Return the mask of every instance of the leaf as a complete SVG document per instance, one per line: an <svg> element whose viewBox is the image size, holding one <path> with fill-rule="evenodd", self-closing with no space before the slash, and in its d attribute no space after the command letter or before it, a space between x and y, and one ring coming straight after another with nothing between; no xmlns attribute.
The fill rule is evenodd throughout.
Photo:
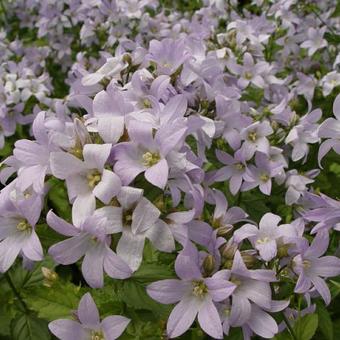
<svg viewBox="0 0 340 340"><path fill-rule="evenodd" d="M316 314L308 314L298 319L295 324L294 327L295 334L298 340L311 340L314 335L317 329L318 325L318 315Z"/></svg>
<svg viewBox="0 0 340 340"><path fill-rule="evenodd" d="M322 303L317 303L317 309L318 319L319 329L324 336L326 340L333 340L334 336L333 326L331 318L328 311Z"/></svg>
<svg viewBox="0 0 340 340"><path fill-rule="evenodd" d="M145 287L137 282L131 280L127 280L123 282L122 281L122 285L118 291L119 296L127 305L135 309L144 309L149 310L153 312L155 316L160 317L167 317L169 310L169 306L160 304L152 299L147 295Z"/></svg>
<svg viewBox="0 0 340 340"><path fill-rule="evenodd" d="M176 277L174 271L166 266L162 265L154 264L149 264L144 262L138 270L138 271L134 273L132 279L135 279L141 282L151 282L159 280L174 278Z"/></svg>
<svg viewBox="0 0 340 340"><path fill-rule="evenodd" d="M51 339L50 333L49 333L46 321L39 319L34 316L25 314L19 314L11 323L11 335L13 339L18 340L46 340Z"/></svg>
<svg viewBox="0 0 340 340"><path fill-rule="evenodd" d="M340 292L340 283L334 280L330 280L331 284L332 282L332 287L331 285L330 289L332 297L333 300L338 294L339 296Z"/></svg>
<svg viewBox="0 0 340 340"><path fill-rule="evenodd" d="M68 282L58 281L52 287L38 286L24 291L23 294L25 301L31 309L37 312L39 317L46 319L50 321L56 319L70 317L71 311L77 309L80 297L80 288Z"/></svg>
<svg viewBox="0 0 340 340"><path fill-rule="evenodd" d="M48 199L50 206L58 216L62 217L62 218L70 220L71 216L71 207L69 203L68 195L64 184L63 181L56 179L57 178L53 178L49 180L51 187L48 193Z"/></svg>

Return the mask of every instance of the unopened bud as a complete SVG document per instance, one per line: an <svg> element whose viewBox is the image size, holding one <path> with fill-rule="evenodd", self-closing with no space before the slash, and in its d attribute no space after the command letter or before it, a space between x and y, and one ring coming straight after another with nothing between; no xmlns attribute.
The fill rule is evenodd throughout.
<svg viewBox="0 0 340 340"><path fill-rule="evenodd" d="M278 245L277 256L280 258L286 257L290 254L288 254L289 247L290 249L291 244L280 244L282 245Z"/></svg>
<svg viewBox="0 0 340 340"><path fill-rule="evenodd" d="M206 276L210 276L213 272L215 268L215 260L213 256L213 255L210 254L206 256L203 262L203 269Z"/></svg>
<svg viewBox="0 0 340 340"><path fill-rule="evenodd" d="M124 63L128 63L130 66L132 63L132 59L130 55L131 54L124 54L123 58L122 59Z"/></svg>
<svg viewBox="0 0 340 340"><path fill-rule="evenodd" d="M233 228L233 226L229 224L223 226L218 228L217 232L217 236L223 236L221 237L225 236L230 233L230 232Z"/></svg>
<svg viewBox="0 0 340 340"><path fill-rule="evenodd" d="M237 245L235 244L225 244L220 250L222 258L226 260L229 259L233 259L235 253L237 249Z"/></svg>
<svg viewBox="0 0 340 340"><path fill-rule="evenodd" d="M248 268L250 268L255 264L257 260L255 256L254 255L254 251L252 250L244 250L246 251L241 251L241 256L245 264Z"/></svg>
<svg viewBox="0 0 340 340"><path fill-rule="evenodd" d="M46 267L42 267L41 270L44 277L44 281L43 284L48 287L51 287L58 279L58 274L54 271Z"/></svg>

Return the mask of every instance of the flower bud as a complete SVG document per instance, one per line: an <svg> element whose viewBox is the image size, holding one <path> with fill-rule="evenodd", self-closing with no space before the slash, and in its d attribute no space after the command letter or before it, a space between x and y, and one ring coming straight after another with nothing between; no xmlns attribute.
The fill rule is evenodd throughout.
<svg viewBox="0 0 340 340"><path fill-rule="evenodd" d="M254 255L254 251L252 250L244 250L246 251L241 251L241 256L244 262L247 267L248 268L249 268L253 267L257 260L257 259Z"/></svg>
<svg viewBox="0 0 340 340"><path fill-rule="evenodd" d="M44 277L43 285L47 287L52 287L52 286L58 279L58 274L54 271L46 267L42 267L41 270Z"/></svg>
<svg viewBox="0 0 340 340"><path fill-rule="evenodd" d="M213 255L210 254L206 256L203 262L203 269L206 276L210 276L213 272L215 268L215 260L213 256Z"/></svg>
<svg viewBox="0 0 340 340"><path fill-rule="evenodd" d="M237 249L237 245L235 244L226 244L220 248L221 255L223 259L227 260L228 259L233 259L235 253Z"/></svg>

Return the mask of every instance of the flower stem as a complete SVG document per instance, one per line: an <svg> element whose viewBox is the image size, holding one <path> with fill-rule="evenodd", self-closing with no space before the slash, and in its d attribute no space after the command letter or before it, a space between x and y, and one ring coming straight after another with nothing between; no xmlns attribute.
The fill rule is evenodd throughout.
<svg viewBox="0 0 340 340"><path fill-rule="evenodd" d="M282 314L284 321L287 326L288 329L290 333L292 338L295 340L297 340L297 338L294 331L287 318L285 314L282 311Z"/></svg>

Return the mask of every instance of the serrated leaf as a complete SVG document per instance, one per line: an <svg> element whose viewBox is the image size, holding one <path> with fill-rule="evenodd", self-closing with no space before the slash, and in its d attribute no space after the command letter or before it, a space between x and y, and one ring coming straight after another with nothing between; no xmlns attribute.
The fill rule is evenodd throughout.
<svg viewBox="0 0 340 340"><path fill-rule="evenodd" d="M317 329L318 325L318 315L316 314L308 314L304 316L297 320L294 326L294 331L297 338L297 340L311 340L314 335Z"/></svg>
<svg viewBox="0 0 340 340"><path fill-rule="evenodd" d="M168 267L156 264L142 263L141 267L139 268L137 272L134 273L132 279L135 279L141 282L151 282L159 280L166 279L175 278L176 276L173 270Z"/></svg>
<svg viewBox="0 0 340 340"><path fill-rule="evenodd" d="M47 340L51 339L50 333L49 333L46 321L39 319L34 316L25 314L19 314L11 323L11 335L13 339L18 340Z"/></svg>
<svg viewBox="0 0 340 340"><path fill-rule="evenodd" d="M51 287L47 287L43 286L25 290L23 293L24 298L27 304L32 310L36 311L39 317L46 319L50 321L61 318L69 318L71 311L77 309L78 304L81 296L80 289L71 283L57 282Z"/></svg>
<svg viewBox="0 0 340 340"><path fill-rule="evenodd" d="M121 299L129 306L135 309L144 309L152 311L156 316L161 317L166 317L169 311L169 306L160 304L152 299L147 295L145 287L137 282L131 280L127 280L123 282L122 281L122 285L119 290L118 293Z"/></svg>
<svg viewBox="0 0 340 340"><path fill-rule="evenodd" d="M333 326L331 318L328 311L322 303L317 303L317 309L319 329L324 336L326 340L333 340L334 336Z"/></svg>

